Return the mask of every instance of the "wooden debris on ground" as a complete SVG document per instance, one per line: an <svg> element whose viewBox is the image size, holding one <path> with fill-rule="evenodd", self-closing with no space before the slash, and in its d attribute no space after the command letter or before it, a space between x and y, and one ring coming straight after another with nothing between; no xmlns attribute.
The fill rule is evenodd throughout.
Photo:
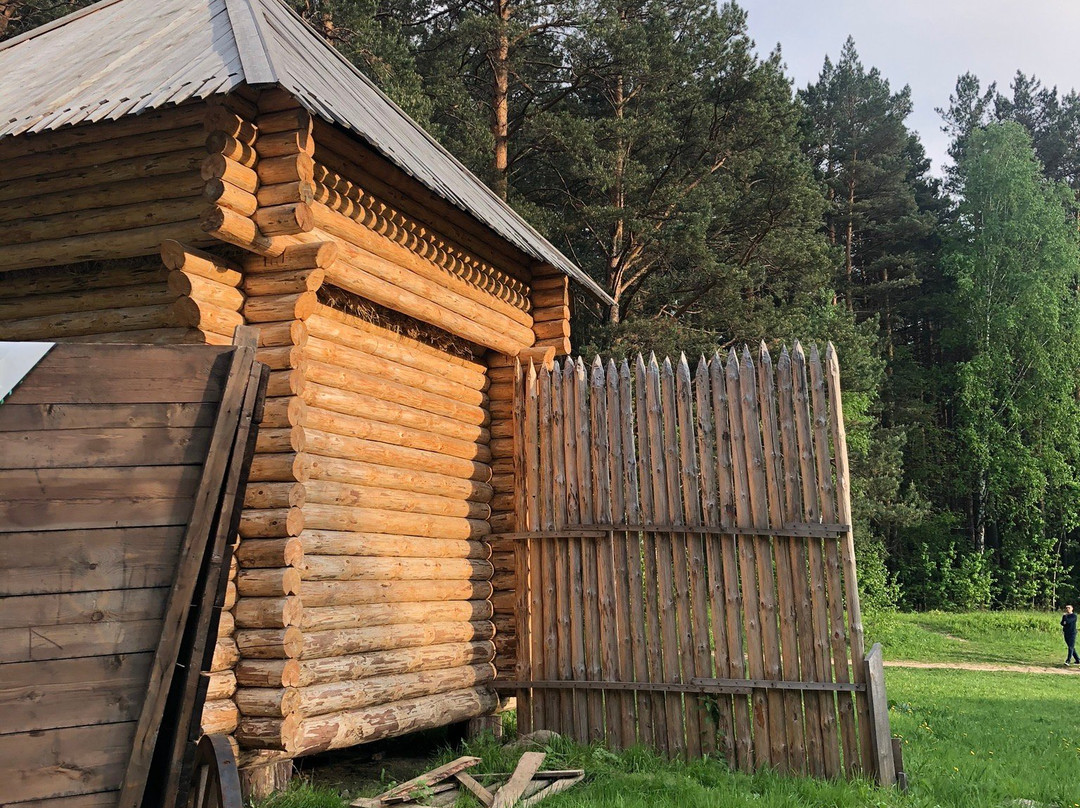
<svg viewBox="0 0 1080 808"><path fill-rule="evenodd" d="M350 804L354 808L386 808L390 806L452 806L462 793L469 792L487 808L531 808L549 796L562 792L584 779L584 771L579 769L551 771L539 771L547 754L540 752L526 752L521 757L513 772L471 776L466 770L481 762L477 757L462 757L399 785L375 797L357 799ZM477 777L489 781L485 786Z"/></svg>

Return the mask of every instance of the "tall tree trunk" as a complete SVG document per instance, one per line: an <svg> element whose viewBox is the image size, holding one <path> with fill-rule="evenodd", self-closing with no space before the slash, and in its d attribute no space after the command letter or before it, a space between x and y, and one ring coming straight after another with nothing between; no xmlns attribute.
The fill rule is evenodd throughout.
<svg viewBox="0 0 1080 808"><path fill-rule="evenodd" d="M616 76L612 92L612 101L617 130L615 144L615 157L610 198L613 209L622 212L625 208L625 189L626 145L623 138L622 125L625 113L625 99L624 76L620 74ZM624 217L619 215L613 223L607 270L609 288L615 301L609 310L609 322L614 325L621 321L621 277L627 268L622 265L623 252L626 234Z"/></svg>
<svg viewBox="0 0 1080 808"><path fill-rule="evenodd" d="M491 127L494 149L493 159L494 179L494 191L505 201L508 193L509 94L509 23L511 12L511 0L493 0L495 16L495 41L488 54L493 79L492 92L492 122Z"/></svg>
<svg viewBox="0 0 1080 808"><path fill-rule="evenodd" d="M845 240L845 259L846 295L849 311L854 311L853 252L854 234L854 212L856 180L856 174L855 165L857 161L857 152L852 158L848 183L848 195L847 226Z"/></svg>

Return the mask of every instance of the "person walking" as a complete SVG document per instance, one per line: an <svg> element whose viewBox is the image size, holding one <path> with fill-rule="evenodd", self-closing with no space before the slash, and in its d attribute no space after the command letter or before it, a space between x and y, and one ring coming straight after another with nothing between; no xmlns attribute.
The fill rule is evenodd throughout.
<svg viewBox="0 0 1080 808"><path fill-rule="evenodd" d="M1061 618L1061 625L1063 629L1064 638L1067 648L1067 656L1065 664L1069 665L1074 661L1080 664L1080 656L1078 656L1075 647L1077 635L1077 615L1074 613L1073 606L1067 605L1064 613Z"/></svg>

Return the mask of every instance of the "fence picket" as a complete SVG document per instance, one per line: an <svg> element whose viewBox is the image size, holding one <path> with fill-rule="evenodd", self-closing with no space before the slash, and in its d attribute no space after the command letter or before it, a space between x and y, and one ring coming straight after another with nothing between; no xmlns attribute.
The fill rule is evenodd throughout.
<svg viewBox="0 0 1080 808"><path fill-rule="evenodd" d="M526 530L533 531L539 530L540 494L540 468L538 381L535 365L530 362L526 377L526 473L527 477ZM544 670L543 650L544 630L542 623L542 592L539 580L541 540L529 540L527 544L527 568L526 577L529 596L528 621L528 633L530 652L530 669L533 674L541 674ZM531 713L528 724L534 727L542 725L544 715L544 706L548 695L539 689L534 689L531 698Z"/></svg>
<svg viewBox="0 0 1080 808"><path fill-rule="evenodd" d="M642 574L642 545L640 532L625 533L630 614L630 646L633 662L633 680L645 683L649 678L647 658L650 652L645 629L645 604ZM628 362L624 359L619 371L620 408L624 471L626 518L628 524L640 524L642 520L639 496L639 487L631 375ZM637 694L637 738L640 743L658 747L659 741L654 734L652 699L649 694Z"/></svg>
<svg viewBox="0 0 1080 808"><path fill-rule="evenodd" d="M733 458L740 453L736 451L732 437L731 416L725 366L718 352L710 365L710 380L717 440L718 497L721 525L736 524L738 510L734 503L736 482ZM731 679L746 678L746 667L743 638L744 609L740 583L741 577L735 535L720 536L728 655ZM750 770L755 766L753 738L753 701L744 696L733 695L735 725L735 752L741 769Z"/></svg>
<svg viewBox="0 0 1080 808"><path fill-rule="evenodd" d="M698 466L701 477L700 493L703 523L709 525L720 525L720 507L717 494L718 490L717 472L714 460L716 449L715 423L710 393L709 368L703 355L695 372L695 408L698 448ZM726 678L730 673L727 651L726 621L722 571L722 551L719 536L702 537L705 553L705 585L708 596L708 629L712 637L712 660L707 660L706 669L715 671L711 675ZM732 769L736 764L731 695L717 693L712 702L715 706L712 749L720 748Z"/></svg>
<svg viewBox="0 0 1080 808"><path fill-rule="evenodd" d="M553 532L556 527L551 386L551 375L548 368L543 366L538 369L539 439L539 456L540 460L539 481L540 489L538 522L540 531ZM539 579L536 583L537 589L541 594L543 637L543 674L545 679L556 679L558 674L557 645L557 619L555 542L548 539L537 540L539 560ZM559 721L559 693L551 692L542 696L544 728L557 728Z"/></svg>
<svg viewBox="0 0 1080 808"><path fill-rule="evenodd" d="M595 512L599 524L613 524L611 465L612 446L607 407L607 397L604 367L598 356L592 366L590 399L591 407L593 446L597 449L594 460L595 498ZM596 549L596 568L599 616L600 679L607 681L618 681L618 628L615 611L614 548L614 535L610 532L606 538L593 543ZM603 694L607 739L609 744L621 749L625 744L622 732L621 698L618 693Z"/></svg>
<svg viewBox="0 0 1080 808"><path fill-rule="evenodd" d="M747 445L739 364L733 349L728 356L726 375L731 435L736 517L737 526L747 528L753 526L753 516L750 506L750 486L747 465ZM756 573L757 567L757 542L751 539L736 543L739 560L738 564L742 589L748 670L751 678L765 679L763 625ZM765 694L760 689L752 693L754 764L760 769L772 762L769 728L769 705Z"/></svg>
<svg viewBox="0 0 1080 808"><path fill-rule="evenodd" d="M850 480L845 426L843 413L839 363L834 345L829 341L826 351L826 369L828 380L830 419L834 451L839 522L849 526L843 540L842 553L844 583L849 619L854 682L867 685L866 669L860 662L866 655L858 592L852 523ZM869 770L873 754L871 732L866 729L870 725L869 702L867 693L856 693L855 697L860 729L861 750L864 770Z"/></svg>
<svg viewBox="0 0 1080 808"><path fill-rule="evenodd" d="M795 599L790 554L791 545L800 540L782 536L780 529L788 521L795 520L784 511L783 476L776 401L776 381L771 356L763 341L760 346L758 370L759 404L761 417L769 523L777 533L772 539L775 560L781 665L783 679L797 682L799 675ZM796 690L782 693L785 736L788 742L788 768L793 771L805 771L806 759L803 725L803 707L800 695Z"/></svg>
<svg viewBox="0 0 1080 808"><path fill-rule="evenodd" d="M557 527L561 528L569 524L567 507L570 488L567 476L565 452L565 411L563 406L562 373L556 362L551 370L552 448L553 481L555 499L554 514ZM557 678L571 681L573 677L570 642L571 621L570 606L569 553L566 541L554 541L555 574L556 632L556 646L555 653ZM557 693L558 707L558 731L569 735L573 722L572 691L562 690Z"/></svg>
<svg viewBox="0 0 1080 808"><path fill-rule="evenodd" d="M578 455L581 450L578 406L577 401L579 396L575 361L568 357L565 361L563 372L563 392L566 420L564 431L566 464L568 481L567 518L580 525L590 513L582 511L582 488L591 485L587 477L580 477ZM572 617L571 630L571 657L574 681L585 681L584 601L582 581L583 569L582 548L583 542L580 538L566 541L569 553L570 575L570 600ZM573 737L581 743L590 742L587 706L587 693L583 690L574 690L572 694L573 710Z"/></svg>
<svg viewBox="0 0 1080 808"><path fill-rule="evenodd" d="M622 681L634 681L631 648L630 610L631 606L628 545L626 532L615 532L611 537L614 560L612 579L615 614L617 653L617 680ZM610 466L612 505L612 521L616 524L627 524L625 463L623 457L619 373L613 360L609 360L605 373L605 391L610 441L611 462ZM622 747L636 744L636 711L633 691L624 691L611 697L616 700L621 726Z"/></svg>
<svg viewBox="0 0 1080 808"><path fill-rule="evenodd" d="M815 346L811 346L810 364L813 411L819 493L821 499L823 520L836 524L837 512L831 466L829 462L829 426L827 398L819 352ZM850 682L848 633L845 619L838 544L837 539L825 539L828 608L831 627L832 650L835 681ZM856 732L853 704L850 694L838 693L837 699L842 738L845 769L850 776L861 770L861 751Z"/></svg>
<svg viewBox="0 0 1080 808"><path fill-rule="evenodd" d="M805 519L811 523L820 522L822 512L819 497L809 404L809 388L807 379L805 353L797 340L793 345L792 362L796 416L796 431L798 443ZM833 682L829 622L826 598L823 540L813 539L806 542L811 583L811 611L812 615L815 682ZM835 698L831 693L820 693L818 697L822 722L823 758L826 777L838 777L841 769Z"/></svg>
<svg viewBox="0 0 1080 808"><path fill-rule="evenodd" d="M647 369L642 357L639 353L636 359L635 387L639 451L639 475L642 524L656 524L653 504L656 473L653 464L652 435L649 405ZM655 533L645 530L641 534L644 575L644 593L647 621L647 636L650 642L646 656L650 681L663 681L662 646L660 619L660 611L668 602L660 599ZM651 702L656 746L666 748L668 740L666 697L660 693L649 693L648 698Z"/></svg>
<svg viewBox="0 0 1080 808"><path fill-rule="evenodd" d="M742 413L751 509L753 527L767 529L769 525L767 494L755 368L749 350L744 347L740 373L740 384L742 392ZM774 573L775 564L771 542L768 536L760 535L750 539L756 546L756 565L765 677L779 680L781 673ZM771 689L767 694L769 717L769 750L771 765L782 771L787 770L787 736L785 730L783 693Z"/></svg>
<svg viewBox="0 0 1080 808"><path fill-rule="evenodd" d="M795 421L791 359L785 346L777 363L778 387L778 400L785 481L785 512L789 520L797 521L803 518L803 504ZM800 675L805 682L815 678L811 592L808 582L808 559L806 541L792 540L789 545L791 575L797 602L796 625L798 664ZM821 699L814 693L806 693L803 699L805 718L805 743L809 773L819 777L825 775L822 741Z"/></svg>
<svg viewBox="0 0 1080 808"><path fill-rule="evenodd" d="M514 369L515 391L513 415L515 424L514 437L514 457L515 479L524 483L515 487L515 514L516 528L520 531L528 530L527 510L529 474L527 470L527 452L526 443L528 439L526 414L527 398L523 369L520 361L516 361ZM530 645L528 641L530 620L529 609L531 602L529 590L528 557L528 542L515 543L514 551L516 600L515 605L515 622L518 650L516 670L517 681L526 682L532 679ZM520 687L516 692L518 726L526 733L532 731L531 712L531 691Z"/></svg>

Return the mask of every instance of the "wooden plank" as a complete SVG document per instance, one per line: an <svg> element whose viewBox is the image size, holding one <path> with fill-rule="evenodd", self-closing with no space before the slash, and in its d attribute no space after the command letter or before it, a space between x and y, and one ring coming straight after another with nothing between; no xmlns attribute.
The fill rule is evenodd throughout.
<svg viewBox="0 0 1080 808"><path fill-rule="evenodd" d="M191 514L192 499L131 498L119 497L115 499L24 499L0 501L0 534L28 530L58 531L112 528L175 526L186 524Z"/></svg>
<svg viewBox="0 0 1080 808"><path fill-rule="evenodd" d="M717 476L715 423L711 395L711 383L708 366L703 355L696 367L694 385L697 449L698 453L697 467L700 475L700 487L698 505L701 509L701 523L717 526L721 523L719 488ZM720 543L714 536L702 536L701 543L703 548L702 597L708 597L707 605L697 607L706 616L705 639L706 658L703 666L712 672L715 666L716 675L728 674L730 669L727 653L726 620L722 573L722 557ZM702 746L722 753L731 768L736 766L732 700L725 696L717 696L715 718L710 717L714 736Z"/></svg>
<svg viewBox="0 0 1080 808"><path fill-rule="evenodd" d="M544 530L555 530L555 504L551 386L551 374L547 366L539 368L537 393L539 412L539 482L540 488L538 526ZM541 622L543 653L542 670L546 679L558 676L557 642L558 619L556 595L556 542L538 540L539 561L536 573L541 603ZM543 715L542 728L559 731L559 701L557 696L541 694L539 710Z"/></svg>
<svg viewBox="0 0 1080 808"><path fill-rule="evenodd" d="M531 808L543 800L549 797L562 792L570 788L580 782L584 778L583 774L575 777L555 780L546 786L527 798L522 800L520 804L521 808Z"/></svg>
<svg viewBox="0 0 1080 808"><path fill-rule="evenodd" d="M777 363L779 412L784 476L785 512L789 519L803 518L802 482L799 470L799 453L796 433L791 359L785 347ZM809 678L815 675L811 590L808 575L808 550L805 542L790 541L788 546L793 592L796 605L796 627L798 666L802 678ZM821 701L817 696L810 696L802 700L805 717L804 741L807 760L807 773L823 778L825 772L823 759Z"/></svg>
<svg viewBox="0 0 1080 808"><path fill-rule="evenodd" d="M810 411L809 386L807 379L805 357L801 346L796 340L792 353L796 435L798 444L804 514L806 521L813 522L821 519L822 509L819 497ZM832 681L832 672L829 621L826 595L824 552L821 541L806 542L811 586L811 623L813 630L814 671L817 681L825 682ZM819 699L820 704L823 761L826 777L838 777L841 772L839 741L835 698L823 694Z"/></svg>
<svg viewBox="0 0 1080 808"><path fill-rule="evenodd" d="M525 752L520 759L509 781L495 793L492 808L509 808L518 802L529 783L544 761L546 754L542 752Z"/></svg>
<svg viewBox="0 0 1080 808"><path fill-rule="evenodd" d="M629 562L627 537L625 532L612 532L613 565L611 580L615 630L614 641L616 645L616 669L620 680L630 681L634 678L630 623ZM623 453L619 372L613 360L609 360L605 372L605 391L608 423L607 430L609 437L611 493L611 520L616 523L626 521L625 463ZM636 709L633 693L623 693L616 704L621 724L620 731L621 743L625 748L636 743ZM632 563L638 564L636 554Z"/></svg>
<svg viewBox="0 0 1080 808"><path fill-rule="evenodd" d="M766 345L762 341L760 348L758 371L759 405L762 430L768 517L770 525L778 527L794 517L784 512L783 477L776 398L776 380L771 358ZM790 548L792 542L790 538L775 536L773 540L779 631L779 649L782 674L785 679L798 680L799 676L795 597L792 579ZM782 730L787 743L787 771L806 772L806 753L804 736L802 699L795 692L783 695Z"/></svg>
<svg viewBox="0 0 1080 808"><path fill-rule="evenodd" d="M94 404L12 404L8 399L0 413L0 431L21 431L92 428L104 429L161 427L178 428L211 427L216 413L216 401L190 403Z"/></svg>
<svg viewBox="0 0 1080 808"><path fill-rule="evenodd" d="M494 799L494 795L486 788L466 772L458 772L453 776L461 786L473 794L481 803L486 808L492 806Z"/></svg>
<svg viewBox="0 0 1080 808"><path fill-rule="evenodd" d="M650 652L645 629L645 609L642 561L641 534L636 531L625 531L625 581L628 591L627 599L628 617L627 625L628 641L624 643L628 648L632 663L623 669L624 676L639 682L648 681L647 656ZM639 522L641 518L639 491L638 460L635 436L634 403L631 375L628 362L624 359L619 369L618 387L619 391L619 408L623 469L622 473L626 520L630 522ZM650 698L635 699L637 743L648 745L654 744L652 705Z"/></svg>
<svg viewBox="0 0 1080 808"><path fill-rule="evenodd" d="M635 400L639 445L638 456L642 522L647 523L656 521L654 506L654 487L659 471L654 467L653 435L648 372L642 356L638 354L635 364ZM661 598L658 580L656 536L651 531L641 531L643 563L643 582L645 608L648 682L664 682L663 649L661 641L660 612L669 604L669 598ZM668 744L668 721L666 700L660 695L650 697L653 726L652 747L662 751Z"/></svg>
<svg viewBox="0 0 1080 808"><path fill-rule="evenodd" d="M481 758L467 756L463 756L392 788L380 795L378 799L385 804L407 802L414 798L416 794L479 763Z"/></svg>
<svg viewBox="0 0 1080 808"><path fill-rule="evenodd" d="M205 428L89 429L13 432L0 432L0 469L77 468L116 466L184 465L197 464L205 457L210 430Z"/></svg>
<svg viewBox="0 0 1080 808"><path fill-rule="evenodd" d="M679 430L680 473L683 496L683 515L687 526L700 526L703 522L696 430L693 402L694 394L689 365L684 353L678 362L676 374L676 407ZM706 579L705 556L703 537L699 534L691 534L686 538L691 620L688 649L692 656L692 676L707 677L712 675L708 612L708 587ZM698 722L697 744L700 751L711 756L716 754L716 723L700 701L687 699L687 708L696 710Z"/></svg>
<svg viewBox="0 0 1080 808"><path fill-rule="evenodd" d="M670 461L664 428L664 407L671 401L663 393L659 364L652 354L647 367L646 390L650 452L653 516L656 524L665 525L671 520L668 465ZM675 593L672 548L673 543L668 536L652 533L655 542L657 594L660 613L660 633L654 636L660 638L663 681L679 681L681 675L676 610L671 608ZM680 697L669 695L664 698L667 727L666 743L662 750L671 757L685 754L685 718Z"/></svg>
<svg viewBox="0 0 1080 808"><path fill-rule="evenodd" d="M661 368L663 432L665 459L665 482L669 521L683 527L684 519L683 499L680 484L682 462L678 432L677 399L674 371L670 358L665 358ZM694 675L693 632L691 617L690 588L688 561L688 533L672 533L667 538L673 562L671 570L674 587L678 673L681 682L688 680ZM700 757L701 715L700 699L690 696L683 698L682 707L685 732L683 753L692 758Z"/></svg>
<svg viewBox="0 0 1080 808"><path fill-rule="evenodd" d="M867 687L865 695L869 708L867 733L871 738L874 759L872 769L880 786L887 787L893 786L897 780L896 762L894 758L883 666L882 647L876 642L864 661L864 677Z"/></svg>
<svg viewBox="0 0 1080 808"><path fill-rule="evenodd" d="M839 362L834 345L830 341L826 353L826 367L829 395L830 424L834 449L837 494L838 516L850 526L852 521L850 472L843 409ZM853 533L850 529L844 535L841 550L842 569L850 632L850 639L854 682L865 682L863 666L857 663L865 656L865 642L860 607ZM867 697L857 695L855 701L859 719L861 752L864 762L870 760L872 752L870 734L867 730L870 720Z"/></svg>
<svg viewBox="0 0 1080 808"><path fill-rule="evenodd" d="M58 659L113 654L138 653L153 650L160 635L161 620L143 620L109 623L94 623L0 629L0 663Z"/></svg>
<svg viewBox="0 0 1080 808"><path fill-rule="evenodd" d="M754 527L768 528L768 500L761 435L756 372L748 349L744 346L740 375L740 385L742 392L742 413L747 460L751 512ZM755 559L757 570L760 625L766 679L780 679L779 628L777 622L773 551L770 539L764 535L755 539L756 549ZM770 692L768 696L769 724L769 748L771 765L784 772L788 767L783 698L780 694Z"/></svg>
<svg viewBox="0 0 1080 808"><path fill-rule="evenodd" d="M525 471L527 491L526 506L526 524L533 529L540 528L540 488L545 481L540 479L539 408L538 376L534 365L531 361L526 372L525 426ZM540 541L527 542L527 555L528 629L522 640L529 643L530 667L534 676L544 669L542 610L541 552ZM530 725L534 730L543 727L545 694L533 692L531 696L531 712Z"/></svg>
<svg viewBox="0 0 1080 808"><path fill-rule="evenodd" d="M16 803L29 800L62 797L103 791L117 788L121 780L134 736L135 722L66 728L50 732L24 732L0 735L0 758L5 764L4 802Z"/></svg>
<svg viewBox="0 0 1080 808"><path fill-rule="evenodd" d="M529 495L527 467L528 455L527 443L526 392L522 365L515 360L514 371L514 442L515 524L518 530L528 530L528 499ZM530 614L528 559L529 547L525 541L514 547L515 583L515 625L517 661L515 668L517 676L523 680L531 677L531 664L529 640ZM532 717L531 694L526 688L517 691L517 720L521 732L526 734L532 731Z"/></svg>
<svg viewBox="0 0 1080 808"><path fill-rule="evenodd" d="M710 362L709 373L717 447L716 462L718 506L721 524L738 521L739 512L735 503L736 489L735 460L742 456L741 447L736 445L733 439L732 416L724 362L718 352ZM718 569L712 580L712 588L722 587L724 602L726 653L730 678L742 678L746 676L746 665L743 638L743 603L740 585L741 575L736 544L733 536L724 536L719 539ZM753 724L753 706L746 698L734 697L733 702L734 726L734 747L731 753L742 770L751 771L754 765ZM744 472L740 480L746 479Z"/></svg>
<svg viewBox="0 0 1080 808"><path fill-rule="evenodd" d="M566 425L567 413L564 405L563 386L563 374L556 363L551 374L552 446L553 482L555 498L554 513L556 526L567 525L568 499L576 498L578 492L569 490L566 457ZM571 642L570 579L570 554L568 542L553 542L555 559L556 647L556 667L558 678L570 679L573 675ZM574 713L572 692L564 691L558 694L558 731L569 736L573 734Z"/></svg>
<svg viewBox="0 0 1080 808"><path fill-rule="evenodd" d="M137 718L149 672L152 654L144 653L29 662L0 665L0 734L47 730L64 727L132 722Z"/></svg>
<svg viewBox="0 0 1080 808"><path fill-rule="evenodd" d="M94 793L49 799L28 801L20 804L20 808L114 808L119 798L118 788Z"/></svg>
<svg viewBox="0 0 1080 808"><path fill-rule="evenodd" d="M597 456L593 464L594 480L594 512L598 522L612 523L611 441L605 374L602 362L598 356L591 369L590 409L592 442ZM618 660L619 629L615 612L615 538L613 531L596 543L597 597L600 639L600 679L619 679ZM627 744L622 733L623 715L620 696L604 695L605 741L614 748L624 748Z"/></svg>
<svg viewBox="0 0 1080 808"><path fill-rule="evenodd" d="M578 469L580 513L583 524L594 524L597 520L597 482L593 472L597 453L591 429L589 379L584 363L579 356L574 366L577 437L576 450ZM581 576L585 679L595 680L602 679L600 622L598 596L596 543L582 542L582 572ZM587 693L588 742L604 738L604 716L602 691L590 689Z"/></svg>
<svg viewBox="0 0 1080 808"><path fill-rule="evenodd" d="M183 527L174 527L67 531L54 533L7 533L0 535L0 597L62 591L70 592L162 586L170 582L175 569L175 555L181 542Z"/></svg>
<svg viewBox="0 0 1080 808"><path fill-rule="evenodd" d="M866 686L854 683L810 682L782 680L738 679L704 677L694 678L687 682L656 682L588 681L584 682L549 680L537 680L526 682L507 681L497 684L496 689L509 690L522 686L555 690L571 688L672 693L723 693L734 692L747 693L752 690L798 692L796 691L853 693L866 691Z"/></svg>
<svg viewBox="0 0 1080 808"><path fill-rule="evenodd" d="M70 343L56 345L13 392L4 404L41 404L178 403L213 402L221 400L225 373L230 361L231 349L204 347L195 351L183 346L113 345L90 345Z"/></svg>
<svg viewBox="0 0 1080 808"><path fill-rule="evenodd" d="M64 500L102 500L129 499L133 500L190 499L193 495L201 470L200 465L185 466L158 466L122 467L0 470L0 502Z"/></svg>
<svg viewBox="0 0 1080 808"><path fill-rule="evenodd" d="M576 524L581 523L581 486L590 484L580 479L577 460L578 432L577 388L576 365L568 356L562 369L562 410L564 419L563 436L564 461L567 479L567 523ZM578 541L566 542L569 562L567 585L570 619L569 650L569 675L576 680L585 680L584 625L582 615L583 590L582 583L582 543ZM587 697L584 692L574 691L571 696L572 725L567 725L567 730L576 741L588 743Z"/></svg>
<svg viewBox="0 0 1080 808"><path fill-rule="evenodd" d="M752 462L746 431L747 418L744 397L744 386L737 357L733 349L728 356L726 372L734 477L733 491L737 523L741 526L749 526L755 522L750 496L750 466ZM767 628L763 623L757 576L759 547L756 542L738 543L739 558L738 565L741 583L745 621L747 667L751 678L765 678L764 645L764 634ZM754 766L758 769L772 764L772 752L770 744L770 704L762 693L754 692L753 697L753 728Z"/></svg>
<svg viewBox="0 0 1080 808"><path fill-rule="evenodd" d="M824 385L824 375L817 347L812 345L810 359L815 455L818 477L818 492L824 520L836 522L837 510L832 474L827 396ZM825 552L828 605L834 674L836 682L851 682L848 634L845 618L838 542L825 539ZM851 698L840 695L837 700L843 746L843 759L845 770L852 775L862 770L860 744L855 723L854 708Z"/></svg>
<svg viewBox="0 0 1080 808"><path fill-rule="evenodd" d="M232 350L220 406L209 444L203 474L195 500L193 515L180 550L176 578L167 603L161 634L147 690L147 697L139 720L131 755L125 774L119 804L121 808L136 808L141 801L174 666L177 662L184 624L196 585L229 461L230 449L235 439L255 350L245 345Z"/></svg>
<svg viewBox="0 0 1080 808"><path fill-rule="evenodd" d="M160 619L167 590L163 588L136 589L40 594L5 598L0 613L0 629L24 627L32 627L36 630L48 626Z"/></svg>
<svg viewBox="0 0 1080 808"><path fill-rule="evenodd" d="M164 779L164 808L187 804L189 787L202 731L202 716L209 680L204 674L213 670L222 611L226 602L235 541L240 521L248 475L256 447L256 433L263 414L269 369L261 364L252 362L235 437L231 450L212 540L206 552L200 586L195 595L181 652L182 659L173 676L171 703L176 706L167 719L169 736L159 736L158 748L170 748L169 754L159 757L157 773L151 768L151 777L158 784ZM234 344L256 350L259 334L252 328L238 328L234 337Z"/></svg>

